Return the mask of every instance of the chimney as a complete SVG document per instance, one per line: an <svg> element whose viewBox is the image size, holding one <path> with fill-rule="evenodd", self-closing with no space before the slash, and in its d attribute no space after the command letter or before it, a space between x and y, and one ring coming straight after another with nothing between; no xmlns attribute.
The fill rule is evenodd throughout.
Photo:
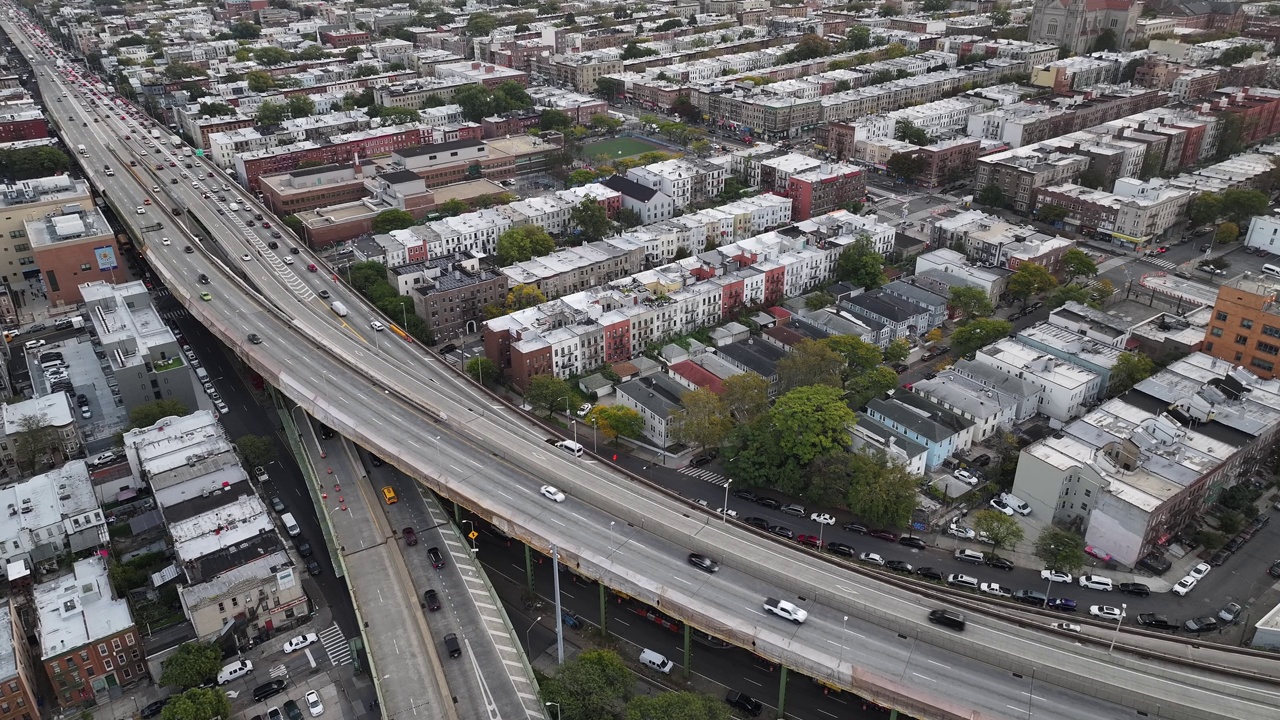
<svg viewBox="0 0 1280 720"><path fill-rule="evenodd" d="M480 68L482 63L473 61L471 64L471 68L472 70L476 70Z"/></svg>

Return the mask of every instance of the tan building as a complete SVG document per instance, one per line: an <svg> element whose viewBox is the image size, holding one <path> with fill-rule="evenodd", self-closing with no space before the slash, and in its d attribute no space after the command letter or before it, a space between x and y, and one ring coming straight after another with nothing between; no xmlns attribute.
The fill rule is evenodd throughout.
<svg viewBox="0 0 1280 720"><path fill-rule="evenodd" d="M1280 279L1274 280L1264 276L1256 278L1238 278L1221 285L1205 335L1203 349L1205 353L1238 365L1265 379L1273 379L1278 376L1277 366L1280 362L1280 308L1276 304Z"/></svg>
<svg viewBox="0 0 1280 720"><path fill-rule="evenodd" d="M361 160L359 169L352 163L338 163L303 169L297 169L284 173L260 177L259 181L264 203L273 213L281 217L314 209L359 200L366 196L366 173L372 174L377 171L372 161Z"/></svg>
<svg viewBox="0 0 1280 720"><path fill-rule="evenodd" d="M82 180L75 180L66 174L0 185L0 282L21 287L22 281L36 277L41 273L25 227L27 222L42 218L52 212L59 214L64 206L76 204L92 208L92 199L88 183Z"/></svg>
<svg viewBox="0 0 1280 720"><path fill-rule="evenodd" d="M572 85L575 90L582 93L590 93L596 91L596 82L600 77L623 72L624 66L620 52L615 49L608 49L577 54L559 54L534 57L532 66L533 74L550 78L551 84L560 86Z"/></svg>

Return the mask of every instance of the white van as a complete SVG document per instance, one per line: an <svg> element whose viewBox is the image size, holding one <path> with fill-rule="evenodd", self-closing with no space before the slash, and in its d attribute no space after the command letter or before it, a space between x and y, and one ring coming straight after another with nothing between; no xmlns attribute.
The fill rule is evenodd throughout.
<svg viewBox="0 0 1280 720"><path fill-rule="evenodd" d="M206 369L201 367L195 369L196 374L199 380L202 384L209 382L209 375Z"/></svg>
<svg viewBox="0 0 1280 720"><path fill-rule="evenodd" d="M230 663L222 668L217 677L217 684L222 685L226 684L242 677L253 671L253 663L245 659Z"/></svg>
<svg viewBox="0 0 1280 720"><path fill-rule="evenodd" d="M280 516L281 521L290 537L297 537L300 533L300 528L291 513L285 513Z"/></svg>
<svg viewBox="0 0 1280 720"><path fill-rule="evenodd" d="M1081 575L1078 580L1080 586L1086 588L1104 591L1110 591L1114 588L1111 580L1103 576L1093 575Z"/></svg>
<svg viewBox="0 0 1280 720"><path fill-rule="evenodd" d="M642 650L639 656L639 660L642 665L654 670L668 675L674 665L674 663L661 654L655 651L646 648Z"/></svg>
<svg viewBox="0 0 1280 720"><path fill-rule="evenodd" d="M1262 268L1263 272L1270 275L1280 277L1280 266L1273 265L1269 264L1264 264Z"/></svg>
<svg viewBox="0 0 1280 720"><path fill-rule="evenodd" d="M584 452L584 447L580 444L576 442L568 440L564 440L555 444L556 447L577 457L581 457Z"/></svg>
<svg viewBox="0 0 1280 720"><path fill-rule="evenodd" d="M1031 513L1031 508L1021 499L1009 493L1002 493L1000 497L1004 504L1019 514L1026 516Z"/></svg>

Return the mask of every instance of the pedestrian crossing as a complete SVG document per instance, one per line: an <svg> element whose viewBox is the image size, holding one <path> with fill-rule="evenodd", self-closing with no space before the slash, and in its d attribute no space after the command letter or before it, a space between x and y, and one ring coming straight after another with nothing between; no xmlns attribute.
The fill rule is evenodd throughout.
<svg viewBox="0 0 1280 720"><path fill-rule="evenodd" d="M187 317L186 311L182 309L176 309L174 310L167 311L160 313L161 318L165 320L177 321Z"/></svg>
<svg viewBox="0 0 1280 720"><path fill-rule="evenodd" d="M719 487L724 487L728 485L731 480L719 474L712 471L688 465L677 470L679 473L691 476L708 482Z"/></svg>
<svg viewBox="0 0 1280 720"><path fill-rule="evenodd" d="M336 666L349 663L353 660L350 645L339 627L336 623L318 633L321 642L331 662Z"/></svg>
<svg viewBox="0 0 1280 720"><path fill-rule="evenodd" d="M282 664L271 667L269 674L270 678L288 678L289 673L285 665Z"/></svg>
<svg viewBox="0 0 1280 720"><path fill-rule="evenodd" d="M1157 257L1144 257L1143 260L1148 263L1164 269L1173 269L1177 267L1177 263Z"/></svg>

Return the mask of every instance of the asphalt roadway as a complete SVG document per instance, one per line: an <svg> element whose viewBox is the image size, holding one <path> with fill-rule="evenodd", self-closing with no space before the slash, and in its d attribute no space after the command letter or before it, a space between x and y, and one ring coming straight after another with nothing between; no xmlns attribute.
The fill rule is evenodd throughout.
<svg viewBox="0 0 1280 720"><path fill-rule="evenodd" d="M194 313L290 396L310 402L317 414L405 469L432 468L437 472L423 480L474 506L506 519L510 530L546 547L544 538L560 538L563 552L589 572L614 577L613 583L642 598L667 601L681 612L714 621L714 630L740 643L748 643L804 672L829 672L839 661L838 678L863 692L893 692L901 705L918 704L935 716L969 715L975 710L1000 717L1023 705L1027 691L1042 696L1043 682L1089 682L1086 688L1125 703L1141 702L1156 715L1176 717L1181 706L1202 717L1245 717L1267 712L1277 704L1274 689L1184 670L1134 656L1123 661L1072 641L993 620L974 621L962 638L943 633L921 621L927 606L916 596L862 575L800 560L804 555L734 528L718 526L681 503L637 489L625 480L555 452L517 418L425 362L396 340L372 340L346 320L336 322L322 304L309 302L315 293L276 256L255 262L256 237L218 232L221 243L242 244L250 258L242 268L270 299L285 295L292 302L276 304L298 313L285 325L226 278L226 271L200 251L188 255L172 247L156 263L169 278L187 278L174 287ZM1034 707L1034 712L1052 717L1112 717L1131 711L1072 692L1061 701ZM1054 670L1030 691L1025 683L974 660L959 661L940 645L1016 665L1043 663ZM813 611L806 626L780 627L757 608L765 595L796 597ZM837 621L844 611L853 613L871 651L838 661L827 644L848 634ZM707 578L683 563L688 550L735 548L728 571ZM194 299L195 274L209 272L228 288L207 304ZM538 502L540 477L557 477L572 498L562 505ZM397 394L418 394L427 387L435 414L399 404ZM290 325L311 339L322 339L327 353L299 352L299 340L290 336ZM912 663L933 661L948 669L938 678L914 671ZM610 549L611 529L618 519L635 521L618 532L621 546ZM253 331L268 340L249 352L243 337ZM891 647L901 638L924 639L913 647ZM329 354L344 358L360 374L330 361ZM442 434L432 441L421 430L434 424Z"/></svg>

